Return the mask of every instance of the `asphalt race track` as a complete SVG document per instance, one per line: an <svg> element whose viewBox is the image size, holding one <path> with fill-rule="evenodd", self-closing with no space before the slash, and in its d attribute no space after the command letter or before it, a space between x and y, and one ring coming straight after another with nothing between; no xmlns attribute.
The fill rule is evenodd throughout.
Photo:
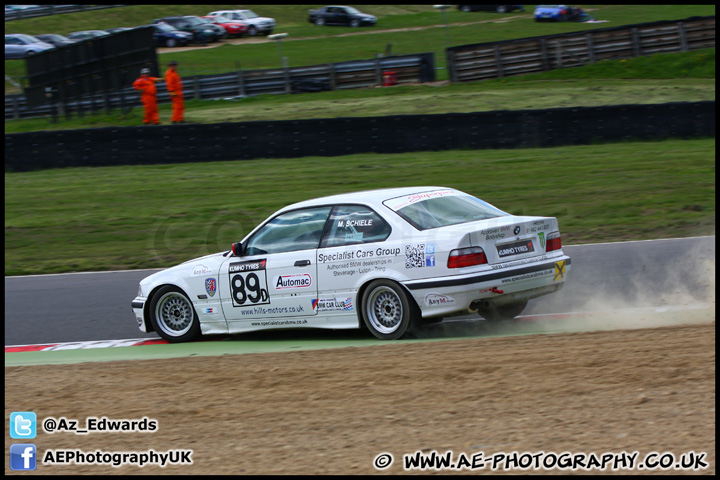
<svg viewBox="0 0 720 480"><path fill-rule="evenodd" d="M565 287L560 292L531 301L523 315L552 314L571 312L585 312L605 309L714 304L715 236L564 246L564 250L572 259L572 270L568 275ZM5 346L101 340L147 338L159 338L156 334L144 334L138 330L130 304L136 294L138 281L157 270L128 271L5 277ZM453 319L452 323L481 321L478 315Z"/></svg>

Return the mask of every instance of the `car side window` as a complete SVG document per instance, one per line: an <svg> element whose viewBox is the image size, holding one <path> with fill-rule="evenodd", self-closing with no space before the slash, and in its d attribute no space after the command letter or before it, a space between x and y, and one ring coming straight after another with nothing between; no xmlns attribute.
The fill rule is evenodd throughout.
<svg viewBox="0 0 720 480"><path fill-rule="evenodd" d="M332 207L317 207L286 212L273 218L262 227L247 241L244 251L246 255L260 255L295 251L318 248L322 234L324 228Z"/></svg>
<svg viewBox="0 0 720 480"><path fill-rule="evenodd" d="M378 214L368 207L360 205L343 205L335 208L330 220L330 227L326 236L323 240L321 247L330 247L377 242L385 240L391 234L391 227Z"/></svg>

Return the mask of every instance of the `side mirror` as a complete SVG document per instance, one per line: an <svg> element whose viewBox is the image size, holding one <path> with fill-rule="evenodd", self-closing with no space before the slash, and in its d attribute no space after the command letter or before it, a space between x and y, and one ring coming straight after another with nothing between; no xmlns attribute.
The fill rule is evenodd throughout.
<svg viewBox="0 0 720 480"><path fill-rule="evenodd" d="M236 242L232 244L231 248L234 255L235 256L241 256L242 248L242 243L240 242Z"/></svg>

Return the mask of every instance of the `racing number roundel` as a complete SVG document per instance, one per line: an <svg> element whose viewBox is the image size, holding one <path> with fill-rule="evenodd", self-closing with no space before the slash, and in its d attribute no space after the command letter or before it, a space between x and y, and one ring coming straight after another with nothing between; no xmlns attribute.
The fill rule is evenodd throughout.
<svg viewBox="0 0 720 480"><path fill-rule="evenodd" d="M235 307L264 304L270 303L267 285L266 263L266 259L255 260L231 263L229 266L229 280L233 305Z"/></svg>

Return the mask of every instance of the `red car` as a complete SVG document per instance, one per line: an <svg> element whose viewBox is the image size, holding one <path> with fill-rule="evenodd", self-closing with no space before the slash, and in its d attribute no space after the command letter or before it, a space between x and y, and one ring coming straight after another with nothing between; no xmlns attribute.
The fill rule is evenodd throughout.
<svg viewBox="0 0 720 480"><path fill-rule="evenodd" d="M213 23L218 25L225 29L227 34L226 38L230 36L236 37L240 37L247 33L248 29L248 25L245 23L229 19L225 17L221 16L203 16L200 18L206 19Z"/></svg>

